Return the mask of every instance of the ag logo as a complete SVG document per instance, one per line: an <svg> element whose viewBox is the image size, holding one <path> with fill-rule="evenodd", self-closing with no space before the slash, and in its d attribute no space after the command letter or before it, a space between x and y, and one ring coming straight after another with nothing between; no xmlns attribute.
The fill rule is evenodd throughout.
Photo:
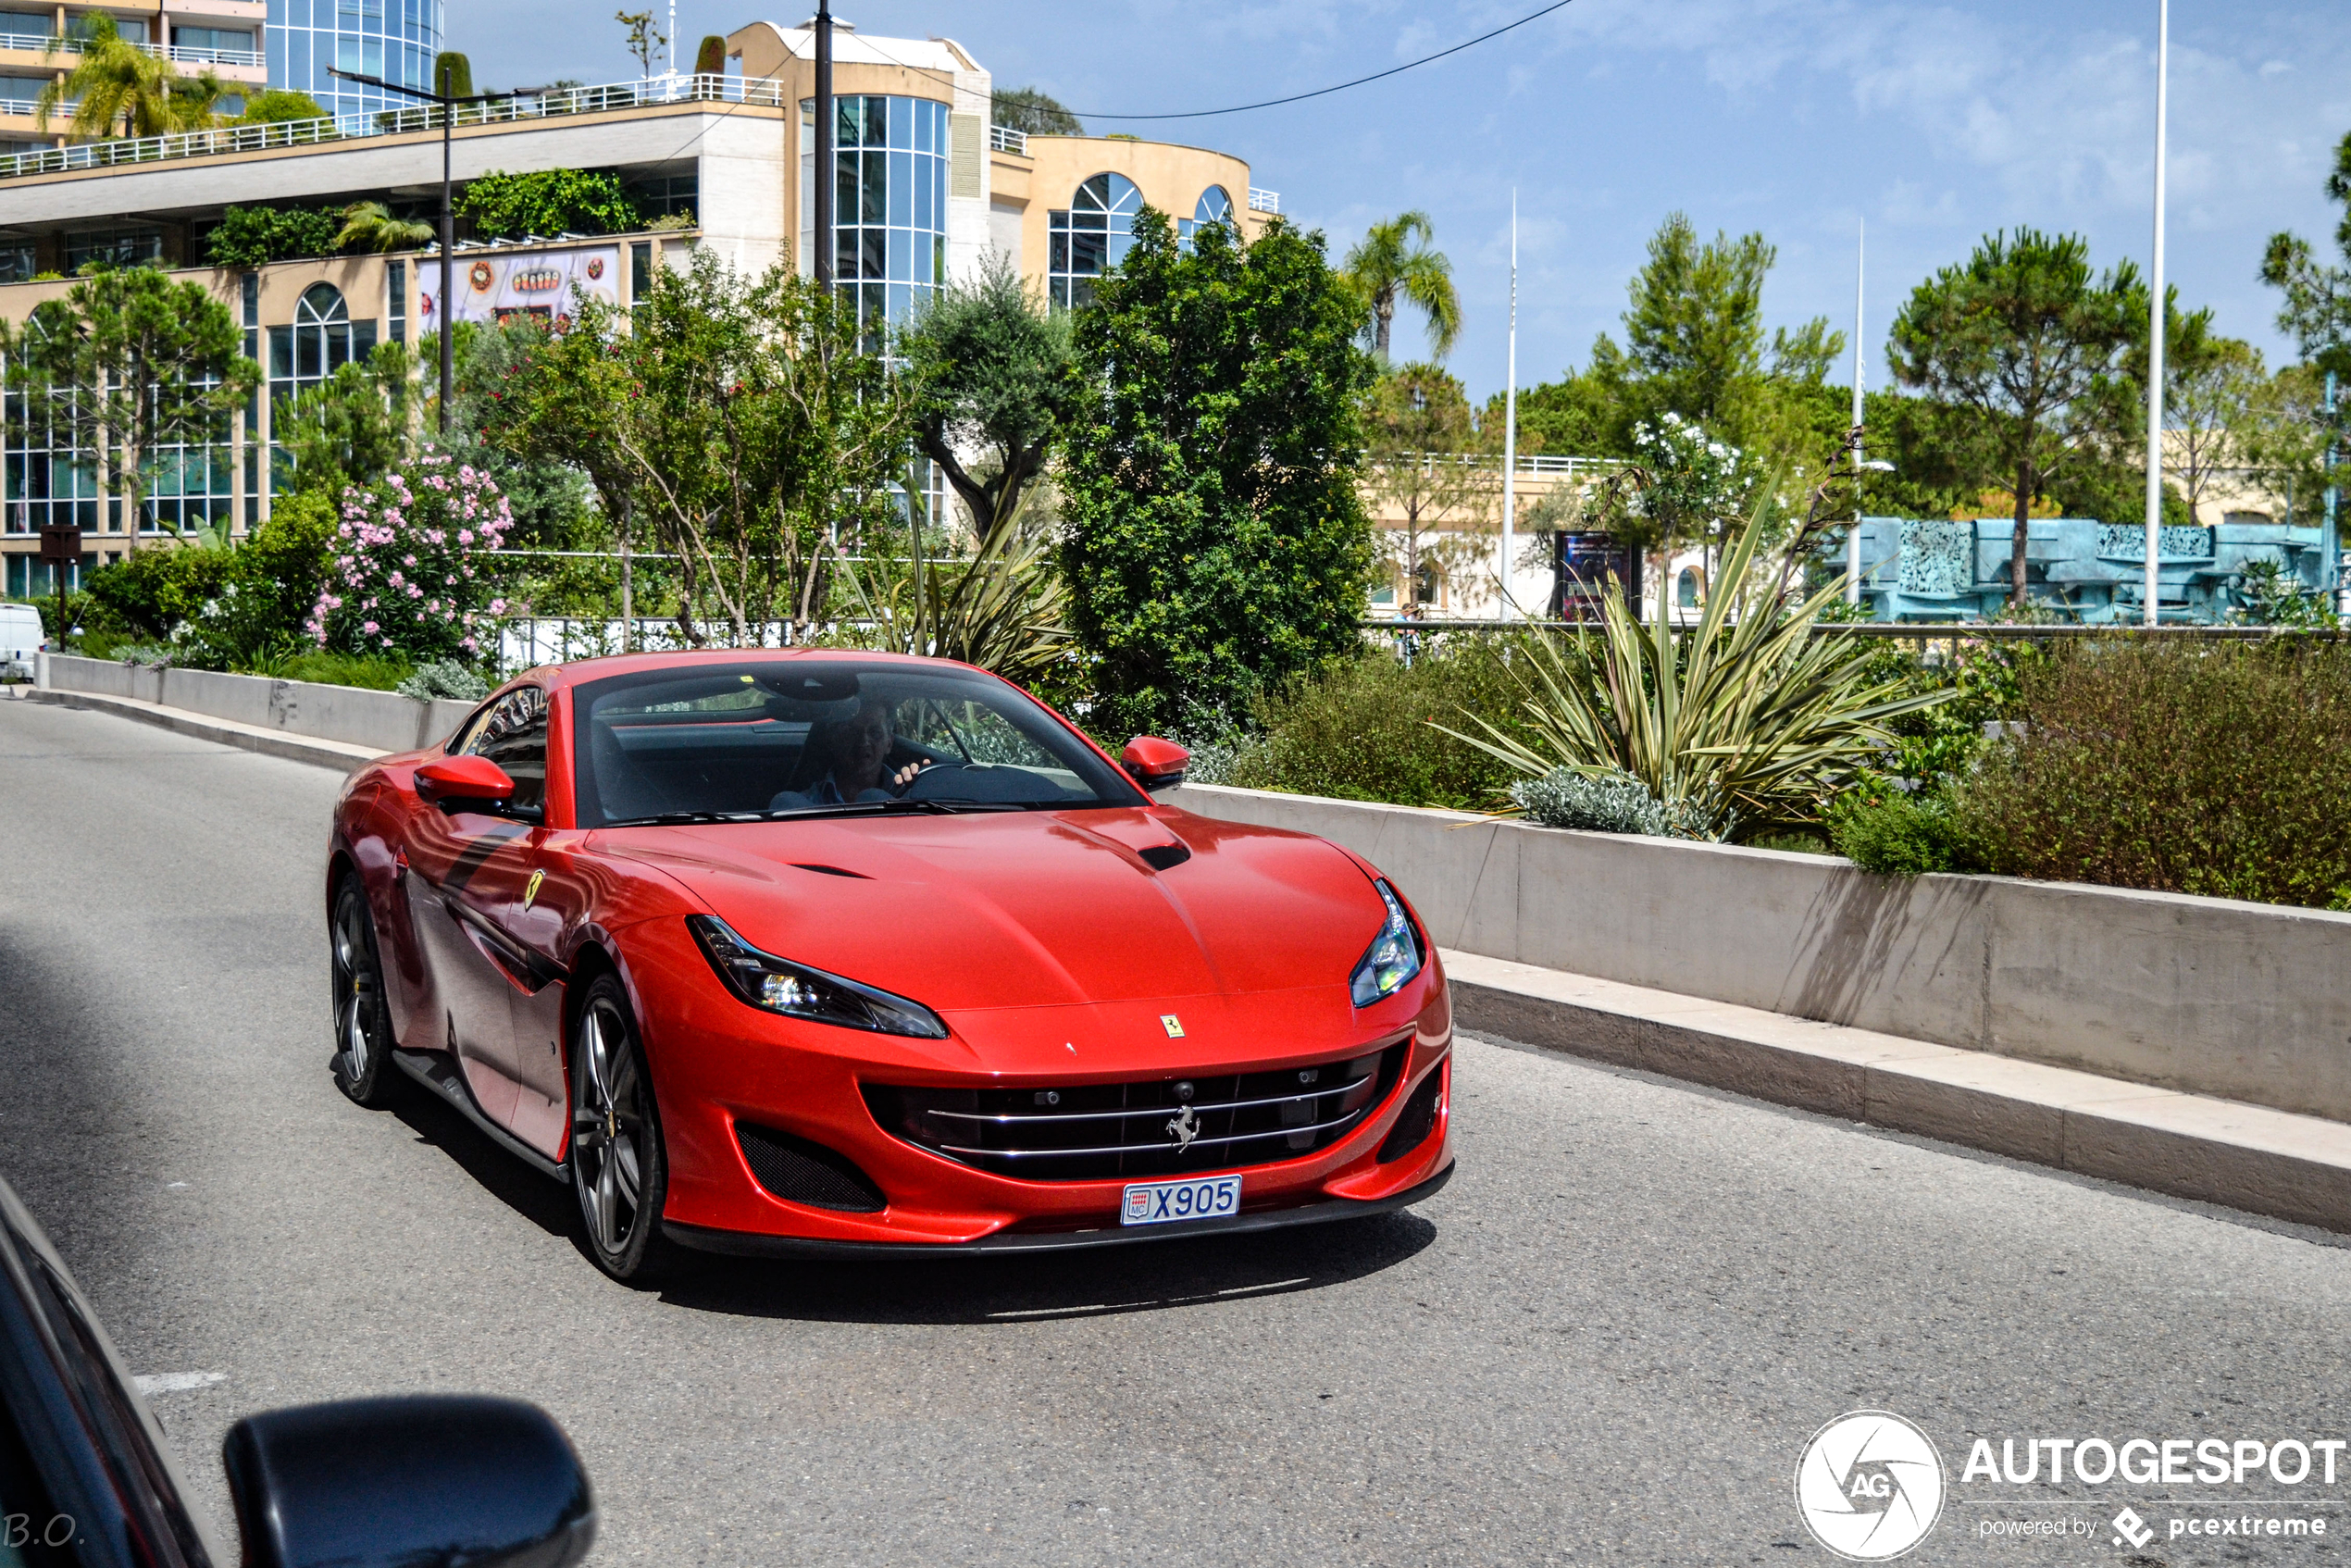
<svg viewBox="0 0 2351 1568"><path fill-rule="evenodd" d="M1881 1562L1901 1556L1926 1537L1937 1520L1945 1497L1945 1476L1938 1451L1922 1430L1903 1417L1879 1411L1859 1411L1832 1421L1813 1435L1802 1453L1795 1481L1796 1500L1808 1528L1826 1549L1852 1562Z"/></svg>

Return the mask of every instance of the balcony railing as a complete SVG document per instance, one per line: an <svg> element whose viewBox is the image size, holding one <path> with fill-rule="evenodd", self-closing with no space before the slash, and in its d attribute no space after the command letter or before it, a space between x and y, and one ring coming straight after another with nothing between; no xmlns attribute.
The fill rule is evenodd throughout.
<svg viewBox="0 0 2351 1568"><path fill-rule="evenodd" d="M52 173L395 135L441 129L446 111L433 105L417 107L269 124L237 125L162 136L91 143L0 156L0 180ZM461 106L454 110L454 127L498 124L685 103L706 102L783 107L783 84L779 81L706 73L550 91L537 94Z"/></svg>
<svg viewBox="0 0 2351 1568"><path fill-rule="evenodd" d="M132 44L143 53L177 63L237 66L258 68L265 64L265 56L258 51L208 48L149 44ZM45 52L55 45L63 53L79 54L84 51L86 41L70 35L60 40L48 34L0 33L0 49Z"/></svg>
<svg viewBox="0 0 2351 1568"><path fill-rule="evenodd" d="M1561 454L1521 454L1516 457L1516 474L1588 479L1610 475L1627 466L1624 460ZM1379 454L1365 452L1365 462L1375 467L1391 463L1412 466L1447 466L1499 471L1502 459L1499 454L1456 453L1430 453Z"/></svg>
<svg viewBox="0 0 2351 1568"><path fill-rule="evenodd" d="M989 143L992 151L1026 156L1028 151L1027 146L1028 136L1026 131L1000 125L991 125L989 129Z"/></svg>
<svg viewBox="0 0 2351 1568"><path fill-rule="evenodd" d="M1252 187L1248 192L1249 210L1277 215L1280 211L1280 197L1277 192Z"/></svg>

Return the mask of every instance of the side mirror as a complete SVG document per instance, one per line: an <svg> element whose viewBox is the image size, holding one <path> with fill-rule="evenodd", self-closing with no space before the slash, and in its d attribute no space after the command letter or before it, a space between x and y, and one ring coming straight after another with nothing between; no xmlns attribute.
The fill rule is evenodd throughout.
<svg viewBox="0 0 2351 1568"><path fill-rule="evenodd" d="M477 801L496 803L510 801L516 790L515 781L499 765L477 754L439 758L417 766L415 775L415 789L421 799L448 807L459 801Z"/></svg>
<svg viewBox="0 0 2351 1568"><path fill-rule="evenodd" d="M1157 737L1136 737L1121 751L1122 768L1149 793L1184 783L1190 754L1185 748Z"/></svg>
<svg viewBox="0 0 2351 1568"><path fill-rule="evenodd" d="M248 1568L567 1568L584 1559L594 1538L597 1515L589 1483L566 1436L547 1413L520 1400L478 1396L413 1395L336 1402L267 1412L237 1422L224 1442L224 1459Z"/></svg>

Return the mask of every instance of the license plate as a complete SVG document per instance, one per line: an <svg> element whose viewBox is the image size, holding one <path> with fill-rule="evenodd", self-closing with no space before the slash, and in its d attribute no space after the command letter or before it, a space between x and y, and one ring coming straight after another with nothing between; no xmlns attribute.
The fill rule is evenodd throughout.
<svg viewBox="0 0 2351 1568"><path fill-rule="evenodd" d="M1213 1177L1132 1184L1125 1188L1121 1224L1127 1226L1146 1225L1228 1216L1237 1214L1241 1188L1240 1175Z"/></svg>

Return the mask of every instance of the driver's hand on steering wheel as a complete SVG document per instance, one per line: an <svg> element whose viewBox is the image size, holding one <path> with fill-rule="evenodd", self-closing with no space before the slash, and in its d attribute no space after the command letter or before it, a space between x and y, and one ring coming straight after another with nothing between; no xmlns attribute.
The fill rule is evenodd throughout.
<svg viewBox="0 0 2351 1568"><path fill-rule="evenodd" d="M889 776L886 786L892 796L902 795L927 765L927 761L917 761Z"/></svg>

